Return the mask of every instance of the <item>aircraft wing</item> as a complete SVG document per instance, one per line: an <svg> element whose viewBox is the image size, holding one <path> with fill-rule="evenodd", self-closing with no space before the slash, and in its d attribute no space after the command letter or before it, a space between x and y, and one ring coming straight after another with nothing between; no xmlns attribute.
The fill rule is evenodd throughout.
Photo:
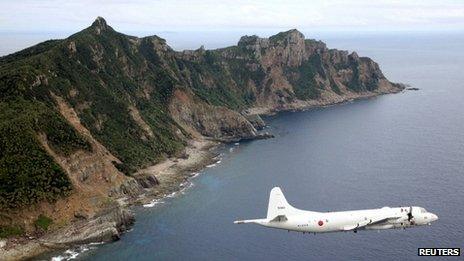
<svg viewBox="0 0 464 261"><path fill-rule="evenodd" d="M347 231L359 229L364 227L368 225L371 225L379 223L392 219L396 219L402 217L400 216L377 216L379 217L367 218L368 219L355 224L346 226L342 229L345 231Z"/></svg>

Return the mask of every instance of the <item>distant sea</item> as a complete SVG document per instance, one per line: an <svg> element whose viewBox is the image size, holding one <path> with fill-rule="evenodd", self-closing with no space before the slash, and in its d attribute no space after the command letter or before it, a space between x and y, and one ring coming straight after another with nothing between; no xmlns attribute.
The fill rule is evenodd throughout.
<svg viewBox="0 0 464 261"><path fill-rule="evenodd" d="M464 247L464 82L464 35L449 33L328 34L304 32L307 37L323 40L331 48L354 50L361 56L368 56L378 63L386 76L392 81L406 83L421 89L302 112L285 112L265 119L276 138L228 145L221 148L221 162L204 170L193 181L192 187L150 208L135 208L137 220L132 230L124 235L120 241L108 244L86 246L41 257L43 259L65 259L72 256L84 260L416 260L422 260L417 255L417 247ZM440 219L432 225L404 230L362 231L358 233L335 233L312 235L276 230L250 225L233 225L235 219L265 217L269 191L274 186L280 186L291 204L298 208L319 211L331 211L417 205L437 214ZM242 33L167 33L159 34L177 49L195 49L203 44L209 49L235 44Z"/></svg>

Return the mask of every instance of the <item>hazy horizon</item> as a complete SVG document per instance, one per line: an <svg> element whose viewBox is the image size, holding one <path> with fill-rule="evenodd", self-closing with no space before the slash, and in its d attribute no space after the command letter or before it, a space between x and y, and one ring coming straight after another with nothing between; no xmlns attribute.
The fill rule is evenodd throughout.
<svg viewBox="0 0 464 261"><path fill-rule="evenodd" d="M431 0L412 0L408 1L390 0L371 1L367 0L315 0L310 2L301 0L257 0L253 1L237 0L214 1L210 0L160 0L156 1L142 0L129 1L125 0L104 0L96 2L89 0L71 1L55 0L27 1L2 0L0 4L0 56L6 55L49 39L62 39L89 26L99 16L104 17L108 24L119 32L137 36L158 35L167 39L170 46L177 50L199 48L202 44L207 48L217 48L224 44L235 44L242 35L256 34L264 37L294 28L304 33L307 38L317 38L321 35L385 34L404 35L430 33L464 33L464 2L459 0L444 0L439 2ZM200 34L225 36L227 41L218 42L209 36L210 42L194 34ZM177 43L182 36L187 43ZM195 39L186 39L193 35Z"/></svg>
<svg viewBox="0 0 464 261"><path fill-rule="evenodd" d="M385 31L446 30L464 28L464 2L459 0L411 0L407 1L391 0L380 0L376 1L366 0L314 0L309 2L302 0L257 0L253 1L239 0L176 0L166 1L136 0L132 1L122 0L104 0L100 1L82 0L78 1L46 0L37 1L31 0L16 1L12 0L3 0L0 4L0 31L42 31L46 28L51 31L75 31L87 24L98 16L105 17L109 23L123 31L146 30L166 30L170 31L197 30L221 30L259 28L263 29L296 27L300 29L364 31L369 30Z"/></svg>
<svg viewBox="0 0 464 261"><path fill-rule="evenodd" d="M242 35L257 35L260 37L268 37L275 34L292 29L296 29L303 33L306 39L314 39L323 41L327 43L329 48L339 48L336 46L330 46L330 42L326 41L335 38L373 37L380 36L403 37L415 37L438 36L461 35L464 30L440 31L357 31L303 30L294 27L284 28L271 28L264 30L251 29L247 30L229 30L181 31L122 31L113 26L116 31L132 36L143 37L152 35L156 35L165 39L170 47L177 51L197 49L203 46L207 49L215 49L229 46L236 45ZM16 52L35 45L44 41L54 39L64 39L79 31L83 30L87 26L74 31L24 32L4 32L0 31L0 57Z"/></svg>

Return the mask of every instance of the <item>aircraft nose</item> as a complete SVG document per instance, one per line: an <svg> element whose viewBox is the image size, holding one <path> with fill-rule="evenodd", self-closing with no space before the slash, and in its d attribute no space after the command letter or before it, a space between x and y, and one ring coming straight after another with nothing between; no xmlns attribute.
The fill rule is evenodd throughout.
<svg viewBox="0 0 464 261"><path fill-rule="evenodd" d="M438 216L435 214L431 213L431 220L434 221L438 220Z"/></svg>

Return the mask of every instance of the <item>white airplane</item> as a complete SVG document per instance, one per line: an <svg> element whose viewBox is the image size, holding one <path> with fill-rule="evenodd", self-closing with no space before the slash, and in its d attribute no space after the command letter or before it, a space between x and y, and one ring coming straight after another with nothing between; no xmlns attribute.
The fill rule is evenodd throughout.
<svg viewBox="0 0 464 261"><path fill-rule="evenodd" d="M429 224L439 219L436 215L425 210L424 208L415 206L394 208L386 207L375 209L348 211L334 212L320 212L306 211L294 208L288 203L279 187L274 187L270 193L267 215L267 218L262 219L242 220L234 221L235 224L253 223L267 227L296 231L306 233L318 233L329 232L352 231L356 232L362 229L370 229L375 230L397 228L404 228Z"/></svg>

